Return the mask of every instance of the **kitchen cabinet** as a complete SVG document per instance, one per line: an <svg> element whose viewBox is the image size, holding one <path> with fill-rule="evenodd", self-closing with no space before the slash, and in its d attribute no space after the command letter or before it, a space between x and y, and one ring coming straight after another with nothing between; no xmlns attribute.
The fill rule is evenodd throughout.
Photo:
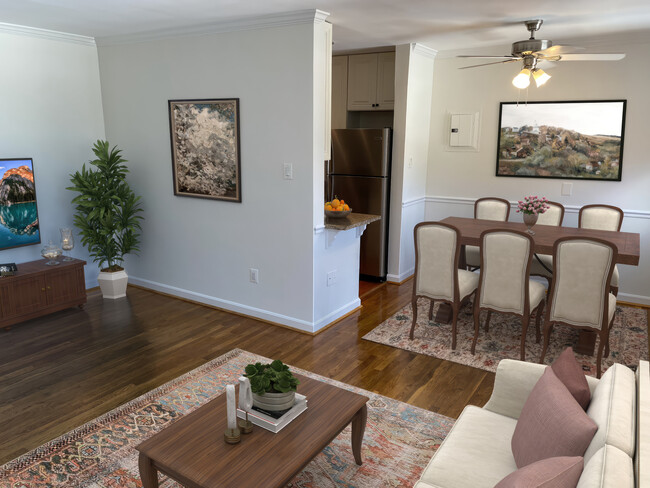
<svg viewBox="0 0 650 488"><path fill-rule="evenodd" d="M75 259L68 262L61 262L56 266L45 265L46 259L31 262L18 264L18 270L15 276L0 277L0 327L6 327L30 319L75 306L83 306L86 301L84 270L85 261Z"/></svg>
<svg viewBox="0 0 650 488"><path fill-rule="evenodd" d="M332 59L332 80L331 103L331 129L343 129L347 128L347 107L348 85L348 56L334 56Z"/></svg>
<svg viewBox="0 0 650 488"><path fill-rule="evenodd" d="M352 55L348 56L348 77L347 110L352 111L363 111L394 110L395 52L387 52L379 53Z"/></svg>

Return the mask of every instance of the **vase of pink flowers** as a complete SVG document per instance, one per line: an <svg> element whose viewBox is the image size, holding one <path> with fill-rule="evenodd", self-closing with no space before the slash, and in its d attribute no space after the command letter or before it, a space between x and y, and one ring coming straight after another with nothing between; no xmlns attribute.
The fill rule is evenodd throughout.
<svg viewBox="0 0 650 488"><path fill-rule="evenodd" d="M536 235L532 230L532 228L538 220L539 215L545 212L549 207L546 202L548 201L545 197L531 196L526 196L523 201L518 201L518 209L515 211L523 213L523 220L527 228L527 232L532 235Z"/></svg>

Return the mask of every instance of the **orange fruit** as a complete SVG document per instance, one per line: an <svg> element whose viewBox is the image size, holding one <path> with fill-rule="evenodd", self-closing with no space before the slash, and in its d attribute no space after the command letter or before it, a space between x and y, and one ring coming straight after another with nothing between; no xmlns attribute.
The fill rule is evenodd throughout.
<svg viewBox="0 0 650 488"><path fill-rule="evenodd" d="M344 212L345 211L349 211L350 209L350 208L346 203L343 207Z"/></svg>
<svg viewBox="0 0 650 488"><path fill-rule="evenodd" d="M333 207L329 204L325 206L325 210L331 211L332 209L333 211Z"/></svg>
<svg viewBox="0 0 650 488"><path fill-rule="evenodd" d="M340 205L340 202L338 198L335 198L335 199L331 201L331 205L336 208L337 207Z"/></svg>
<svg viewBox="0 0 650 488"><path fill-rule="evenodd" d="M342 199L340 199L340 204L343 205L345 204L345 201Z"/></svg>

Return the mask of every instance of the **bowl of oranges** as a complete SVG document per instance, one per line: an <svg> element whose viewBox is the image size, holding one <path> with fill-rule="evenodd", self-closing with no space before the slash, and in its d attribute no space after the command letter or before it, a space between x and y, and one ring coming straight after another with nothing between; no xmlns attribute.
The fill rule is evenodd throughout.
<svg viewBox="0 0 650 488"><path fill-rule="evenodd" d="M335 198L330 202L326 202L324 207L326 216L334 218L342 218L348 216L352 211L349 206L343 199L339 199L335 195Z"/></svg>

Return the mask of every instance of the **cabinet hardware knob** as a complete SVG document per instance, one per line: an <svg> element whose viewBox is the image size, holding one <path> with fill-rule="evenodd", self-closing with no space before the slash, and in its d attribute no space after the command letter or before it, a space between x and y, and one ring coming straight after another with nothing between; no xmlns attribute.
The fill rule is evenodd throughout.
<svg viewBox="0 0 650 488"><path fill-rule="evenodd" d="M41 291L44 292L47 290L45 288L41 288Z"/></svg>
<svg viewBox="0 0 650 488"><path fill-rule="evenodd" d="M50 290L51 290L51 286L47 286L47 289Z"/></svg>

